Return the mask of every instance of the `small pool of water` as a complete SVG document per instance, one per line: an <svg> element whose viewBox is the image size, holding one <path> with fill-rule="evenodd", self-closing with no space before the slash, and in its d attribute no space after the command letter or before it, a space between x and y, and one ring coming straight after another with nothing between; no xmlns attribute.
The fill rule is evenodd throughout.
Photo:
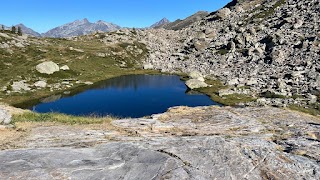
<svg viewBox="0 0 320 180"><path fill-rule="evenodd" d="M164 75L130 75L128 76L123 76L107 80L98 84L89 89L75 95L65 97L58 95L50 97L44 99L38 104L28 108L34 111L42 113L51 112L57 112L72 115L91 115L104 116L109 115L119 117L141 117L164 112L169 108L175 106L188 106L193 107L197 106L218 105L220 104L214 102L206 95L191 91L189 91L184 83L178 76Z"/></svg>

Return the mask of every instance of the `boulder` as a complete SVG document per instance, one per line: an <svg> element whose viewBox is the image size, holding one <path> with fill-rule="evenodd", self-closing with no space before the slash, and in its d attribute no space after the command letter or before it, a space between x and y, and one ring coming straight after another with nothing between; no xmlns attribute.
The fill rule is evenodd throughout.
<svg viewBox="0 0 320 180"><path fill-rule="evenodd" d="M304 22L301 20L299 19L298 18L293 26L295 30L296 29L300 28L303 24Z"/></svg>
<svg viewBox="0 0 320 180"><path fill-rule="evenodd" d="M146 63L143 65L143 69L153 69L155 67L150 63Z"/></svg>
<svg viewBox="0 0 320 180"><path fill-rule="evenodd" d="M189 77L192 79L197 79L203 77L203 76L200 72L196 71L193 71L189 73Z"/></svg>
<svg viewBox="0 0 320 180"><path fill-rule="evenodd" d="M219 92L218 92L220 97L230 95L235 93L233 90L229 89L221 89L223 90L219 90Z"/></svg>
<svg viewBox="0 0 320 180"><path fill-rule="evenodd" d="M228 81L228 85L232 86L237 85L239 84L239 80L237 78L235 79L230 79L232 80Z"/></svg>
<svg viewBox="0 0 320 180"><path fill-rule="evenodd" d="M271 57L274 63L275 62L279 64L283 64L283 63L286 59L286 58L283 51L279 49L273 48L273 49L270 55L271 55Z"/></svg>
<svg viewBox="0 0 320 180"><path fill-rule="evenodd" d="M28 91L32 89L29 87L30 85L26 83L24 82L26 81L20 81L16 82L12 82L14 83L11 85L13 91L15 92Z"/></svg>
<svg viewBox="0 0 320 180"><path fill-rule="evenodd" d="M246 85L251 86L258 84L258 79L256 78L250 78L246 83Z"/></svg>
<svg viewBox="0 0 320 180"><path fill-rule="evenodd" d="M45 88L47 85L48 84L44 81L38 81L34 83L34 87L35 86L39 88Z"/></svg>
<svg viewBox="0 0 320 180"><path fill-rule="evenodd" d="M308 96L309 102L307 103L312 104L313 104L317 102L317 96L310 94Z"/></svg>
<svg viewBox="0 0 320 180"><path fill-rule="evenodd" d="M5 125L10 123L11 121L12 116L5 110L1 108L0 109L0 124L4 124Z"/></svg>
<svg viewBox="0 0 320 180"><path fill-rule="evenodd" d="M53 74L54 72L58 72L60 70L59 66L55 63L51 61L49 61L41 63L36 66L36 70L40 73L45 74Z"/></svg>
<svg viewBox="0 0 320 180"><path fill-rule="evenodd" d="M67 65L63 65L65 66L60 67L60 70L67 71L65 70L70 70L70 69Z"/></svg>
<svg viewBox="0 0 320 180"><path fill-rule="evenodd" d="M208 86L209 85L204 82L197 79L193 79L186 81L186 83L185 83L189 89L195 89L199 88L208 87Z"/></svg>
<svg viewBox="0 0 320 180"><path fill-rule="evenodd" d="M104 53L96 53L96 56L100 57L104 57L102 58L106 57L106 54Z"/></svg>
<svg viewBox="0 0 320 180"><path fill-rule="evenodd" d="M223 19L228 18L231 13L231 12L229 8L224 8L220 10L219 10L216 15L220 18Z"/></svg>

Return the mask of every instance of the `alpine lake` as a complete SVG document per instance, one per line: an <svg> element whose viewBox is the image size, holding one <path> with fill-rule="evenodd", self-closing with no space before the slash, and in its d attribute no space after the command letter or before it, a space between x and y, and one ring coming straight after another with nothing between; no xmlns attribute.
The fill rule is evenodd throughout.
<svg viewBox="0 0 320 180"><path fill-rule="evenodd" d="M106 80L93 85L83 91L74 93L59 94L44 98L36 102L21 105L20 107L40 113L46 113L51 112L79 116L110 116L124 118L129 117L133 118L142 117L165 112L168 108L176 106L190 106L188 107L215 105L221 106L220 104L213 101L206 95L195 91L189 90L179 76L171 75L127 75Z"/></svg>

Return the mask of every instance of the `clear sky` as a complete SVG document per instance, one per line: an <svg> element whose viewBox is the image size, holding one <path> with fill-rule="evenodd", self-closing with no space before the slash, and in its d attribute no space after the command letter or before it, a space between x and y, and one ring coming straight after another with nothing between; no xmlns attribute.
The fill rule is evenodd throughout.
<svg viewBox="0 0 320 180"><path fill-rule="evenodd" d="M1 2L0 19L0 24L10 26L22 23L31 28L41 33L48 31L48 30L66 23L68 23L78 19L88 18L91 23L100 20L114 23L123 27L147 27L165 17L171 21L178 19L182 19L198 11L202 10L211 12L219 9L232 0L6 0Z"/></svg>

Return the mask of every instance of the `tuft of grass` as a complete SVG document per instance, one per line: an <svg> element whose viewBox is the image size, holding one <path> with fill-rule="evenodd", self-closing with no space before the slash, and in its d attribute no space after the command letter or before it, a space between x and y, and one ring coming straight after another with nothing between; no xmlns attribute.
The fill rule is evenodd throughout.
<svg viewBox="0 0 320 180"><path fill-rule="evenodd" d="M108 117L103 118L93 117L87 117L73 116L55 113L45 113L43 114L31 112L15 115L13 117L12 123L21 122L56 122L66 124L100 124L104 122L109 122L113 119Z"/></svg>

